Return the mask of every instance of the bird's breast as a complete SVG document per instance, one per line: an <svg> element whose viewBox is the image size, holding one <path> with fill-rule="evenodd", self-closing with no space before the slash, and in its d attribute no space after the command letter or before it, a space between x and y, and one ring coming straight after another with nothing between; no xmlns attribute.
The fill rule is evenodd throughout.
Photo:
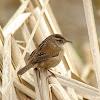
<svg viewBox="0 0 100 100"><path fill-rule="evenodd" d="M59 52L59 55L55 57L53 57L45 61L40 63L39 66L40 68L51 69L49 68L53 67L57 66L60 62L64 54L64 50L62 48Z"/></svg>

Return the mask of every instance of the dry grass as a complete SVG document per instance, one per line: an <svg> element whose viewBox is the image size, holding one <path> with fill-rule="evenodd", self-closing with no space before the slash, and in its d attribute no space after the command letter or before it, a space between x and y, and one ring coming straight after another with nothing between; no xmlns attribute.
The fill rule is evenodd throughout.
<svg viewBox="0 0 100 100"><path fill-rule="evenodd" d="M47 81L47 77L50 73L46 71L42 70L40 72L36 70L30 70L23 75L21 76L17 76L17 71L24 66L25 66L27 55L29 55L37 46L44 39L51 34L55 34L57 33L61 34L61 32L58 26L49 4L49 0L34 0L36 1L32 2L29 0L20 0L21 4L17 11L15 13L3 29L0 26L0 99L5 100L35 100L33 99L42 100L81 100L85 98L92 100L100 100L100 92L99 94L100 88L100 70L99 66L100 58L99 52L98 41L95 26L92 7L91 0L83 0L83 2L85 14L88 30L89 38L93 61L94 64L88 63L86 66L83 62L82 59L79 58L74 48L70 45L65 45L65 53L63 59L59 65L55 68L54 68L52 72L54 73L56 77L50 77ZM92 64L95 71L97 82L98 88L93 87L89 85L85 82L82 80L88 80L88 76L90 75L93 70L90 66L92 66ZM75 64L73 61L74 58Z"/></svg>

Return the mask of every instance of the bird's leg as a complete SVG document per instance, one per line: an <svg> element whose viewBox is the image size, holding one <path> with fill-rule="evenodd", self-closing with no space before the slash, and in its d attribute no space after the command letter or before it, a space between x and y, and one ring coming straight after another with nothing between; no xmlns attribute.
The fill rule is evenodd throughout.
<svg viewBox="0 0 100 100"><path fill-rule="evenodd" d="M33 69L39 72L39 79L40 77L40 72L38 68Z"/></svg>
<svg viewBox="0 0 100 100"><path fill-rule="evenodd" d="M47 79L52 76L54 76L56 78L55 74L51 71L49 69L48 71L52 74L48 76Z"/></svg>

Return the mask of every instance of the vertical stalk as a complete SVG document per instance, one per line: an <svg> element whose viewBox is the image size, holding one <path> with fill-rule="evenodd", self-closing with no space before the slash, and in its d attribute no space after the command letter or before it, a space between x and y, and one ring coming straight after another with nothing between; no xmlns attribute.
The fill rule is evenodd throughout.
<svg viewBox="0 0 100 100"><path fill-rule="evenodd" d="M93 10L93 8L91 0L83 0L83 3L85 15L87 25L89 38L90 42L91 49L93 60L94 65L94 69L96 74L97 81L99 90L100 92L100 58L99 49L97 36L95 24Z"/></svg>

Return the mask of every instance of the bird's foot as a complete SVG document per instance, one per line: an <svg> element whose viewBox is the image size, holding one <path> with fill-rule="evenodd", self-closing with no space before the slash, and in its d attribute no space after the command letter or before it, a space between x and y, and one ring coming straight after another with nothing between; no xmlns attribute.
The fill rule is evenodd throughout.
<svg viewBox="0 0 100 100"><path fill-rule="evenodd" d="M55 74L51 71L49 69L48 71L52 74L48 76L47 79L50 77L52 77L52 76L56 78Z"/></svg>

